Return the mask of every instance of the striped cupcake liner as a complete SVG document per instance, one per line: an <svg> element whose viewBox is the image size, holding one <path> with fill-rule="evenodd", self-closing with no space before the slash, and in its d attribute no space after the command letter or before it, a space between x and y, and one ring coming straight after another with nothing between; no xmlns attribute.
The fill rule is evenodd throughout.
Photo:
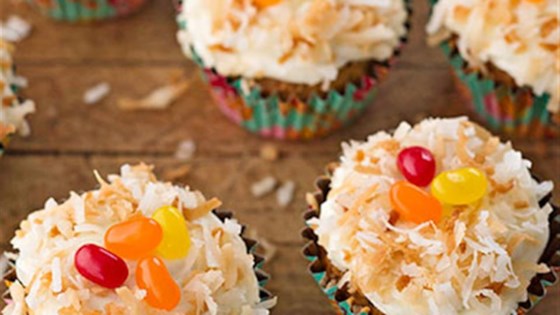
<svg viewBox="0 0 560 315"><path fill-rule="evenodd" d="M247 253L253 256L254 261L253 265L253 269L259 285L259 294L260 302L263 303L276 298L273 294L268 291L265 287L270 278L270 276L262 269L266 261L264 257L256 253L259 249L259 245L257 241L244 236L246 226L242 225L241 237L247 249ZM8 285L16 281L18 281L15 269L15 264L14 260L9 262L10 267L8 271L5 275L0 275L0 279L3 279L4 283ZM233 213L228 211L218 210L216 209L212 211L218 218L221 222L225 222L226 219L233 219ZM2 296L7 305L11 301L8 290Z"/></svg>
<svg viewBox="0 0 560 315"><path fill-rule="evenodd" d="M373 101L377 92L378 76L364 76L360 85L356 85L352 83L347 84L343 93L332 90L324 98L313 94L307 101L297 98L283 99L277 95L263 96L258 86L252 87L247 91L243 89L243 79L229 79L210 69L204 69L203 73L204 79L209 83L211 95L221 111L232 121L253 133L269 138L299 140L321 137L350 123ZM389 70L387 65L382 71Z"/></svg>
<svg viewBox="0 0 560 315"><path fill-rule="evenodd" d="M38 8L41 13L55 20L71 22L88 22L104 20L128 15L136 11L145 4L149 0L28 0L29 3Z"/></svg>
<svg viewBox="0 0 560 315"><path fill-rule="evenodd" d="M285 99L276 94L268 95L263 94L258 84L249 85L244 78L237 78L222 76L214 69L207 67L202 60L191 47L191 52L194 60L202 70L203 79L208 83L212 97L222 113L232 121L252 133L268 138L295 140L304 140L322 137L353 122L368 105L372 104L378 91L378 84L386 78L407 40L405 36L391 58L384 62L370 61L366 73L359 82L348 82L342 90L331 89L323 95L313 94L305 99L293 94ZM187 22L178 18L179 27L183 29L187 28ZM412 12L408 1L409 21Z"/></svg>
<svg viewBox="0 0 560 315"><path fill-rule="evenodd" d="M350 292L345 286L337 287L342 274L330 261L327 256L327 252L318 242L318 238L312 228L308 227L301 232L303 237L307 243L303 250L303 254L309 262L308 269L313 278L318 284L329 300L338 314L359 315L385 315L370 303L364 295L359 292ZM560 269L560 208L552 204L553 211L549 216L550 228L549 240L539 261L551 267L551 272L544 274L537 274L532 280L527 289L528 295L527 301L518 304L516 315L522 315L527 313L546 296L546 289L557 282ZM316 191L308 196L307 201L308 207L304 215L305 222L312 218L320 217L320 205L326 201L330 188L332 175L338 164L333 163L327 167L327 175L317 178L315 182ZM539 202L541 207L550 202L551 198L550 194Z"/></svg>

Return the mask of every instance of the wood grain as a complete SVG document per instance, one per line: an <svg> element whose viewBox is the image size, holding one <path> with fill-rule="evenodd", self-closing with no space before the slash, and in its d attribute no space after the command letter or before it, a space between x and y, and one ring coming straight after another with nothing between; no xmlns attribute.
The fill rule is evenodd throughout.
<svg viewBox="0 0 560 315"><path fill-rule="evenodd" d="M29 78L30 86L24 93L38 103L38 111L30 120L34 134L26 139L16 139L0 162L0 251L10 249L9 242L18 223L32 210L41 208L48 197L65 200L70 190L83 191L96 187L92 172L95 168L103 174L117 173L121 164L143 161L156 165L156 172L161 175L180 164L173 156L179 142L190 138L197 143L197 152L191 164L192 170L181 182L201 190L208 196L216 196L224 201L224 207L235 211L237 218L261 236L277 246L277 254L265 267L273 276L268 288L281 298L273 314L333 314L326 299L306 271L306 263L300 253L303 243L299 235L303 223L301 216L305 192L313 189L313 181L327 163L336 159L340 152L340 142L350 139L361 139L378 130L394 128L402 119L414 122L426 116L456 116L464 113L451 79L449 68L441 52L425 45L423 30L428 12L427 1L415 1L413 26L408 45L373 106L350 127L327 138L307 143L267 141L250 135L227 121L210 101L207 90L194 65L183 57L175 40L176 26L170 1L154 0L145 10L127 19L92 25L74 25L50 22L23 5L0 0L0 19L15 13L34 23L33 35L19 44L16 58L19 73ZM163 111L123 112L115 106L118 99L124 97L142 97L155 88L167 83L171 74L183 71L190 82L189 91L171 107ZM514 140L514 145L533 161L535 174L560 184L560 144L554 141L540 142ZM277 207L274 194L256 200L250 195L249 186L266 175L273 175L281 181L294 180L298 188L294 202L284 209ZM103 80L113 87L110 96L99 104L88 106L81 102L83 91ZM560 290L557 285L532 314L547 315L560 314ZM281 153L281 159L273 163L258 158L261 145L274 143ZM559 203L560 189L555 188L555 200Z"/></svg>

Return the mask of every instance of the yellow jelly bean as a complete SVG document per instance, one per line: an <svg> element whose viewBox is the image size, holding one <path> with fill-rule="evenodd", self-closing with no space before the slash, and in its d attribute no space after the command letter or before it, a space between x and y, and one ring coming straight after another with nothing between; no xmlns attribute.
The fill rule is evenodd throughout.
<svg viewBox="0 0 560 315"><path fill-rule="evenodd" d="M479 200L486 194L488 183L485 174L476 168L468 167L450 171L442 172L432 181L431 191L434 196L442 202L451 205L463 205L470 204Z"/></svg>
<svg viewBox="0 0 560 315"><path fill-rule="evenodd" d="M152 218L159 223L163 231L163 237L161 242L157 248L157 253L162 257L168 259L179 259L185 257L188 253L191 243L190 237L185 219L181 213L177 208L170 206L164 206L155 211Z"/></svg>

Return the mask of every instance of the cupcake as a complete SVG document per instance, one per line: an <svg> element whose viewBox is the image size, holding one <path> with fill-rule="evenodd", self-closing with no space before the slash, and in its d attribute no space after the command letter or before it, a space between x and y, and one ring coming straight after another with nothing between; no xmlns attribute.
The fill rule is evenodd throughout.
<svg viewBox="0 0 560 315"><path fill-rule="evenodd" d="M351 122L374 99L378 83L385 78L406 39L409 14L406 0L371 1L325 0L272 0L226 1L184 0L180 5L178 19L180 26L178 39L185 54L196 62L203 70L203 76L209 84L211 93L222 112L232 120L253 133L280 139L305 139L322 136Z"/></svg>
<svg viewBox="0 0 560 315"><path fill-rule="evenodd" d="M12 135L18 133L23 136L29 135L30 129L24 117L28 114L34 112L35 106L33 102L28 100L26 101L21 100L16 94L18 88L26 83L24 79L15 75L12 57L13 46L0 38L0 96L1 100L0 109L0 155L2 154Z"/></svg>
<svg viewBox="0 0 560 315"><path fill-rule="evenodd" d="M110 19L129 15L135 12L149 1L147 0L27 0L31 5L35 7L44 15L56 20L71 22L90 22Z"/></svg>
<svg viewBox="0 0 560 315"><path fill-rule="evenodd" d="M200 192L158 181L153 174L151 167L142 164L135 166L123 165L120 176L112 175L107 183L96 174L100 189L80 194L71 192L68 200L60 204L50 198L43 209L32 213L22 223L11 242L16 253L7 255L13 265L13 272L7 276L8 291L8 304L3 311L2 315L46 314L268 314L275 301L261 286L267 278L260 268L263 259L253 254L255 242L242 237L243 228L230 214L215 211L221 204L217 198L206 199Z"/></svg>
<svg viewBox="0 0 560 315"><path fill-rule="evenodd" d="M392 134L380 132L371 136L364 142L343 143L343 154L339 163L330 166L329 175L318 180L319 191L308 196L309 211L306 215L307 225L304 236L311 241L303 251L311 261L310 271L332 302L345 314L478 314L523 314L545 295L545 288L557 279L553 269L560 263L559 211L548 203L552 182L538 182L530 174L531 162L522 158L521 153L465 118L425 120L413 127L403 122Z"/></svg>
<svg viewBox="0 0 560 315"><path fill-rule="evenodd" d="M557 137L560 133L560 18L560 0L519 1L499 0L432 0L433 10L427 29L432 43L439 43L450 60L457 83L468 104L492 129L524 137L538 138L547 137Z"/></svg>

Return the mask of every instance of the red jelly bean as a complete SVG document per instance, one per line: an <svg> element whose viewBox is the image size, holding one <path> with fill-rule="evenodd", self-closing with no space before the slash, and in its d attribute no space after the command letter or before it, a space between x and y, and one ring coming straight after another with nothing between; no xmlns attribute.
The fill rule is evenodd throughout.
<svg viewBox="0 0 560 315"><path fill-rule="evenodd" d="M428 186L434 178L436 169L436 163L433 155L428 149L418 146L414 146L405 149L400 152L397 158L397 165L400 171L409 182L415 185L422 187Z"/></svg>
<svg viewBox="0 0 560 315"><path fill-rule="evenodd" d="M111 289L121 287L128 277L128 268L124 260L114 254L103 248L93 244L87 244L79 248L74 257L74 263L76 268L81 275L87 279L101 286Z"/></svg>

